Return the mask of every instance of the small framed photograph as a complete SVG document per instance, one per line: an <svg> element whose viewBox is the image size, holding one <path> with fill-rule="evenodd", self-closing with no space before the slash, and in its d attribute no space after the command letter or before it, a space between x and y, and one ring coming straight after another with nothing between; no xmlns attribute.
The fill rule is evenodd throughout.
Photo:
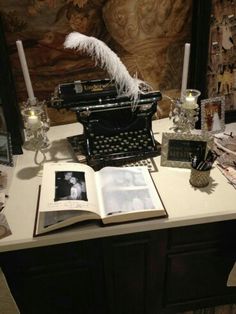
<svg viewBox="0 0 236 314"><path fill-rule="evenodd" d="M223 132L225 128L225 98L226 97L222 96L220 97L216 97L202 100L201 103L201 128L203 132L218 133Z"/></svg>
<svg viewBox="0 0 236 314"><path fill-rule="evenodd" d="M0 164L6 165L9 166L13 166L13 158L11 142L10 134L6 132L0 132Z"/></svg>
<svg viewBox="0 0 236 314"><path fill-rule="evenodd" d="M161 166L175 167L184 168L191 168L191 160L192 156L200 154L204 159L208 151L208 150L213 148L213 137L208 135L203 135L183 133L166 133L168 132L162 134L161 164Z"/></svg>

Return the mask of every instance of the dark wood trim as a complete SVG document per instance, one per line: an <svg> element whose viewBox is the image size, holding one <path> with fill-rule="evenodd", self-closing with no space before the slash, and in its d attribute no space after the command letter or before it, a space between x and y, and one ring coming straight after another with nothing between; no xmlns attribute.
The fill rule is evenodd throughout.
<svg viewBox="0 0 236 314"><path fill-rule="evenodd" d="M206 98L207 93L206 82L206 76L208 57L208 52L209 34L210 26L211 4L211 0L193 0L192 28L191 52L190 57L190 65L189 86L190 86L201 91L201 98Z"/></svg>
<svg viewBox="0 0 236 314"><path fill-rule="evenodd" d="M236 122L236 110L231 110L233 111L226 111L225 114L225 123L229 123Z"/></svg>
<svg viewBox="0 0 236 314"><path fill-rule="evenodd" d="M6 123L7 129L11 136L12 150L13 154L22 154L23 132L22 122L16 94L15 86L10 64L9 56L7 46L4 30L3 19L0 14L0 66L1 70L0 75L0 96L2 101L3 111Z"/></svg>
<svg viewBox="0 0 236 314"><path fill-rule="evenodd" d="M193 0L192 26L191 50L190 57L190 62L189 75L188 86L202 92L199 98L199 103L203 99L205 99L207 94L206 74L207 70L208 54L209 32L210 28L211 0ZM199 113L199 118L196 124L196 128L201 128L201 113Z"/></svg>

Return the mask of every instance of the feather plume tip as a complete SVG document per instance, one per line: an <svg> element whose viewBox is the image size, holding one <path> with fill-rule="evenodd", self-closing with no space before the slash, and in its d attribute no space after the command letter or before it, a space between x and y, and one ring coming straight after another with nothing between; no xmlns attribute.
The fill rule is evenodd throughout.
<svg viewBox="0 0 236 314"><path fill-rule="evenodd" d="M87 54L94 59L96 65L107 71L109 78L115 82L116 84L118 96L127 96L132 99L135 106L139 98L140 93L144 93L151 90L150 85L143 81L135 77L131 77L131 76L125 66L115 52L114 52L102 41L96 38L91 36L87 36L78 32L71 32L66 38L64 43L64 47L67 48L79 50Z"/></svg>

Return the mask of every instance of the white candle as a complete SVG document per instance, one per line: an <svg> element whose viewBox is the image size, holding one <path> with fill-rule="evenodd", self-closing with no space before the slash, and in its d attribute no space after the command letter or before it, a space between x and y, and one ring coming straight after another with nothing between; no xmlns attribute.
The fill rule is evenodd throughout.
<svg viewBox="0 0 236 314"><path fill-rule="evenodd" d="M183 68L182 77L181 94L181 99L183 102L183 95L186 90L187 86L188 74L189 63L190 51L190 44L188 43L185 44L184 57Z"/></svg>
<svg viewBox="0 0 236 314"><path fill-rule="evenodd" d="M27 64L24 51L22 42L21 40L17 40L16 43L18 51L18 53L22 69L25 82L28 95L29 100L31 105L34 105L36 100L35 99L35 98L30 78Z"/></svg>
<svg viewBox="0 0 236 314"><path fill-rule="evenodd" d="M28 115L27 121L29 128L34 129L36 129L40 127L40 120L38 116L34 114L36 113L33 111L31 111L29 117Z"/></svg>
<svg viewBox="0 0 236 314"><path fill-rule="evenodd" d="M197 106L195 97L190 93L189 95L185 97L183 105L183 108L190 109L195 109L196 107Z"/></svg>

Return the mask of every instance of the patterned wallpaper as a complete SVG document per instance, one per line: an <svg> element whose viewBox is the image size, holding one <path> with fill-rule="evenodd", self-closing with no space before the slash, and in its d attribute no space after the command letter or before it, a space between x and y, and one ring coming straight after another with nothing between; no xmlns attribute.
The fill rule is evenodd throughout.
<svg viewBox="0 0 236 314"><path fill-rule="evenodd" d="M20 0L20 6L18 0L9 0L0 2L0 9L4 19L5 30L19 101L25 100L27 97L25 85L15 43L17 39L22 40L24 47L34 91L36 96L40 99L49 99L51 94L57 85L64 82L70 82L80 79L92 79L108 77L100 68L95 66L93 60L84 54L63 48L63 43L67 34L73 31L77 31L90 36L94 36L106 42L109 47L117 53L132 75L137 73L138 77L145 80L155 88L170 94L180 89L181 81L184 43L190 39L191 27L191 1L177 0ZM49 113L53 124L68 122L74 119L74 115L68 112L62 113L53 111ZM163 104L164 114L168 112L168 104Z"/></svg>

